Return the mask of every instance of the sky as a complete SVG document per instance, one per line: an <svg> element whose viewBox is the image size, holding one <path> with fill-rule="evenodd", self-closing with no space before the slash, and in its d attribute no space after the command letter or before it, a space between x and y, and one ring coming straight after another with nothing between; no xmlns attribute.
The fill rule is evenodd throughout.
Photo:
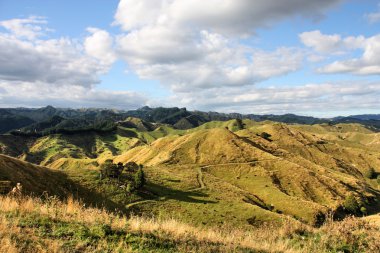
<svg viewBox="0 0 380 253"><path fill-rule="evenodd" d="M380 113L380 1L374 0L265 0L83 0L79 1L17 0L0 0L0 107L41 107L47 105L76 108L90 107L129 110L144 106L185 107L192 110L262 114L283 114L288 113L325 117Z"/></svg>

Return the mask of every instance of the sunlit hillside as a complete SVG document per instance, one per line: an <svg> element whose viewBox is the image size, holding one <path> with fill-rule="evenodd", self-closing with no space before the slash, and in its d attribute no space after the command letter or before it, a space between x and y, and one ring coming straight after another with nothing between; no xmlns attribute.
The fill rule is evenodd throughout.
<svg viewBox="0 0 380 253"><path fill-rule="evenodd" d="M179 220L193 224L211 226L218 224L228 224L241 227L257 226L263 222L279 223L285 216L308 224L319 225L323 223L328 212L334 212L335 218L342 218L351 213L343 207L347 196L354 195L363 211L356 214L364 215L379 212L379 185L376 178L379 172L380 162L378 155L378 144L379 134L358 124L322 125L289 125L282 123L233 120L224 122L213 121L189 130L179 130L167 125L156 125L133 118L129 118L120 124L117 130L108 133L54 134L41 137L26 137L3 135L0 139L3 152L23 160L49 167L57 171L83 188L97 193L111 202L121 210L146 214L152 214L167 218L174 217ZM108 159L112 159L114 163L136 162L143 165L147 183L142 192L131 196L127 195L115 184L108 184L98 178L101 165ZM92 202L100 203L105 200L95 200L90 198Z"/></svg>
<svg viewBox="0 0 380 253"><path fill-rule="evenodd" d="M116 215L103 210L92 208L85 208L83 204L76 201L69 197L64 203L51 196L43 201L38 198L23 197L19 198L0 196L0 234L1 250L5 252L147 252L308 252L378 252L380 248L379 239L379 225L370 220L350 217L340 222L333 222L329 219L321 228L315 228L289 220L284 220L279 226L266 225L248 230L241 230L226 226L210 228L198 227L183 223L173 219L156 219L133 216L129 217Z"/></svg>

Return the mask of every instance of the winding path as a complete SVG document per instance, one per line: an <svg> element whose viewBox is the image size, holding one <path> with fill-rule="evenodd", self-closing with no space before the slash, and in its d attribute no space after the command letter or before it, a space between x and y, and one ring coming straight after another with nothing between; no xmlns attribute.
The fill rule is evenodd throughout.
<svg viewBox="0 0 380 253"><path fill-rule="evenodd" d="M142 201L138 201L130 203L125 206L128 208L130 208L136 205L145 203L150 202L156 202L156 200L140 200Z"/></svg>
<svg viewBox="0 0 380 253"><path fill-rule="evenodd" d="M197 178L198 182L200 186L199 190L200 189L202 189L206 188L206 185L204 183L203 178L202 167L200 167L196 170L198 171Z"/></svg>

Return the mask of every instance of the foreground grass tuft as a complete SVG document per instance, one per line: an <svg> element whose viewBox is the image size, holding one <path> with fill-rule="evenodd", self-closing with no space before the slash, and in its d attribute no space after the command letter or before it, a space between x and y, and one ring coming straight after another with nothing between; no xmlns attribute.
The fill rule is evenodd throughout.
<svg viewBox="0 0 380 253"><path fill-rule="evenodd" d="M177 221L173 219L159 220L152 218L119 216L100 209L87 208L70 197L65 203L51 197L45 201L35 198L27 197L15 198L3 195L0 199L0 241L2 251L10 253L15 252L380 252L380 227L359 218L350 217L340 222L329 221L320 228L315 228L286 219L281 226L264 225L249 231L233 229L227 227L216 229L194 227Z"/></svg>

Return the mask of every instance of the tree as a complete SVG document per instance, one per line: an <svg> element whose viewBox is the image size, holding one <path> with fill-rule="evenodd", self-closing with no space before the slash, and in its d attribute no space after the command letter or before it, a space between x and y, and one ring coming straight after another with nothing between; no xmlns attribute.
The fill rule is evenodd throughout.
<svg viewBox="0 0 380 253"><path fill-rule="evenodd" d="M119 163L118 165L114 164L112 159L107 159L101 166L100 174L100 178L102 179L107 177L110 178L115 178L119 179L120 176L123 169L122 163L120 167Z"/></svg>
<svg viewBox="0 0 380 253"><path fill-rule="evenodd" d="M360 208L360 206L358 202L353 194L349 194L345 199L344 204L343 202L343 207L349 212L353 214L357 214Z"/></svg>
<svg viewBox="0 0 380 253"><path fill-rule="evenodd" d="M111 168L113 164L113 160L111 159L107 159L102 165L101 163L100 170L100 179L105 179L103 178L109 177L110 171L111 173Z"/></svg>
<svg viewBox="0 0 380 253"><path fill-rule="evenodd" d="M142 168L139 168L137 172L135 173L134 178L134 182L135 186L137 189L142 188L145 184L145 176Z"/></svg>
<svg viewBox="0 0 380 253"><path fill-rule="evenodd" d="M272 136L270 134L266 132L262 132L260 135L260 137L261 137L269 141L271 141L270 137Z"/></svg>
<svg viewBox="0 0 380 253"><path fill-rule="evenodd" d="M126 162L125 169L126 167L127 171L132 172L134 172L138 170L139 166L137 163L133 162L128 162L127 164Z"/></svg>
<svg viewBox="0 0 380 253"><path fill-rule="evenodd" d="M360 209L360 212L364 215L368 214L367 213L367 210L363 205Z"/></svg>

